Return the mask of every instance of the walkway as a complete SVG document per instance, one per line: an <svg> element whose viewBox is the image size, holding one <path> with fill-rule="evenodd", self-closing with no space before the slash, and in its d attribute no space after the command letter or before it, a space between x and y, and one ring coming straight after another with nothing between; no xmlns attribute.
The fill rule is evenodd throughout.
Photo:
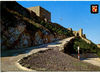
<svg viewBox="0 0 100 73"><path fill-rule="evenodd" d="M100 67L100 58L88 58L82 61L87 62L89 63Z"/></svg>
<svg viewBox="0 0 100 73"><path fill-rule="evenodd" d="M26 56L30 55L30 54L38 52L42 50L46 50L52 48L54 49L54 47L58 47L62 48L57 50L61 50L60 51L64 49L63 47L65 43L67 43L75 37L70 37L62 40L61 40L51 43L45 44L38 46L40 48L34 49L33 50L34 47L29 48L25 51L28 52L28 53L21 54L16 56L5 57L1 57L1 71L29 71L31 70L27 70L20 67L17 63L17 61ZM41 49L41 47L42 47L42 48ZM30 52L30 50L31 50L31 51ZM34 71L35 71L35 70L34 69Z"/></svg>

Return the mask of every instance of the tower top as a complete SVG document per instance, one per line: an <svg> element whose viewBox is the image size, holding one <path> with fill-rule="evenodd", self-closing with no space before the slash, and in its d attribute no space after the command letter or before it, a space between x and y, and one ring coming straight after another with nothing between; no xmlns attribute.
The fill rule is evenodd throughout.
<svg viewBox="0 0 100 73"><path fill-rule="evenodd" d="M43 8L40 6L37 6L28 8L30 10L36 13L36 15L40 17L46 21L47 23L48 21L51 22L51 13L47 10Z"/></svg>

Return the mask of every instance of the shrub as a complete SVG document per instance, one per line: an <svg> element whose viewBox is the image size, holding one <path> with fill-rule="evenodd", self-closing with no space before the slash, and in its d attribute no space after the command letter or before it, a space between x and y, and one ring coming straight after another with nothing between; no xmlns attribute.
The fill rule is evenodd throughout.
<svg viewBox="0 0 100 73"><path fill-rule="evenodd" d="M83 53L96 53L99 57L100 55L100 50L95 44L91 42L91 44L88 43L79 37L78 37L76 38L75 39L73 45L73 47L75 51L76 52L77 52L77 48L79 45L80 49L80 52Z"/></svg>

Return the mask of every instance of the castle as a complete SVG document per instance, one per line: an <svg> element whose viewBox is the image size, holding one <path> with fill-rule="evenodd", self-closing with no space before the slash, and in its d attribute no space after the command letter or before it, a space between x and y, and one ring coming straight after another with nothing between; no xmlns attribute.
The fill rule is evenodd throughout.
<svg viewBox="0 0 100 73"><path fill-rule="evenodd" d="M83 29L82 28L78 31L73 31L72 28L67 28L68 30L73 32L74 36L78 36L86 38L86 36L87 35L83 34Z"/></svg>
<svg viewBox="0 0 100 73"><path fill-rule="evenodd" d="M39 6L37 6L28 8L30 10L36 13L36 15L42 18L47 22L51 22L51 13L45 9ZM86 38L85 34L83 34L83 29L81 29L78 31L73 31L72 28L66 28L69 30L73 32L74 36L78 36Z"/></svg>
<svg viewBox="0 0 100 73"><path fill-rule="evenodd" d="M47 22L51 22L51 13L45 9L39 6L37 6L28 8L30 10L36 13L36 15L42 18Z"/></svg>
<svg viewBox="0 0 100 73"><path fill-rule="evenodd" d="M78 36L86 38L86 36L87 35L83 34L83 29L78 30L80 31L73 31L73 34L76 36Z"/></svg>

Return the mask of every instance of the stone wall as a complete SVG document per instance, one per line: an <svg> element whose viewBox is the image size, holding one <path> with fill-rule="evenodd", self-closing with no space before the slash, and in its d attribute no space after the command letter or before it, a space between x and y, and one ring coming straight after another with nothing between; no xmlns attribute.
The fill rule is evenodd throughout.
<svg viewBox="0 0 100 73"><path fill-rule="evenodd" d="M83 40L90 44L91 44L91 41L83 37L81 37Z"/></svg>
<svg viewBox="0 0 100 73"><path fill-rule="evenodd" d="M97 47L100 48L100 44L97 44Z"/></svg>
<svg viewBox="0 0 100 73"><path fill-rule="evenodd" d="M78 30L80 31L73 31L74 36L78 36L86 38L86 36L87 35L83 34L83 29Z"/></svg>
<svg viewBox="0 0 100 73"><path fill-rule="evenodd" d="M77 32L79 32L79 36L81 36L82 38L83 34L83 29L81 29Z"/></svg>
<svg viewBox="0 0 100 73"><path fill-rule="evenodd" d="M42 18L47 22L50 22L51 20L51 13L49 12L45 9L39 6L34 6L36 7L31 7L27 9L31 10L36 13L36 15Z"/></svg>
<svg viewBox="0 0 100 73"><path fill-rule="evenodd" d="M64 34L61 35L56 33L55 31L51 31L51 29L47 29L49 28L42 26L45 24L41 23L43 24L39 23L43 20L41 18L37 16L34 12L23 7L16 2L12 2L14 1L10 2L2 2L1 5L2 3L1 8L1 24L2 22L1 27L2 27L1 30L1 49L18 49L30 47L35 46L42 44L49 43L57 40L66 38L66 35ZM61 27L59 24L54 24L53 26L53 23L52 23L53 27L55 25L56 25L57 28L64 29L64 27ZM48 11L43 12L42 14L46 12ZM44 11L43 8L42 10ZM57 34L54 34L55 33Z"/></svg>
<svg viewBox="0 0 100 73"><path fill-rule="evenodd" d="M36 13L37 16L40 16L40 6L37 6L28 8L30 10Z"/></svg>
<svg viewBox="0 0 100 73"><path fill-rule="evenodd" d="M42 19L43 17L46 22L52 21L51 20L51 13L44 9L45 8L40 7L40 16Z"/></svg>

